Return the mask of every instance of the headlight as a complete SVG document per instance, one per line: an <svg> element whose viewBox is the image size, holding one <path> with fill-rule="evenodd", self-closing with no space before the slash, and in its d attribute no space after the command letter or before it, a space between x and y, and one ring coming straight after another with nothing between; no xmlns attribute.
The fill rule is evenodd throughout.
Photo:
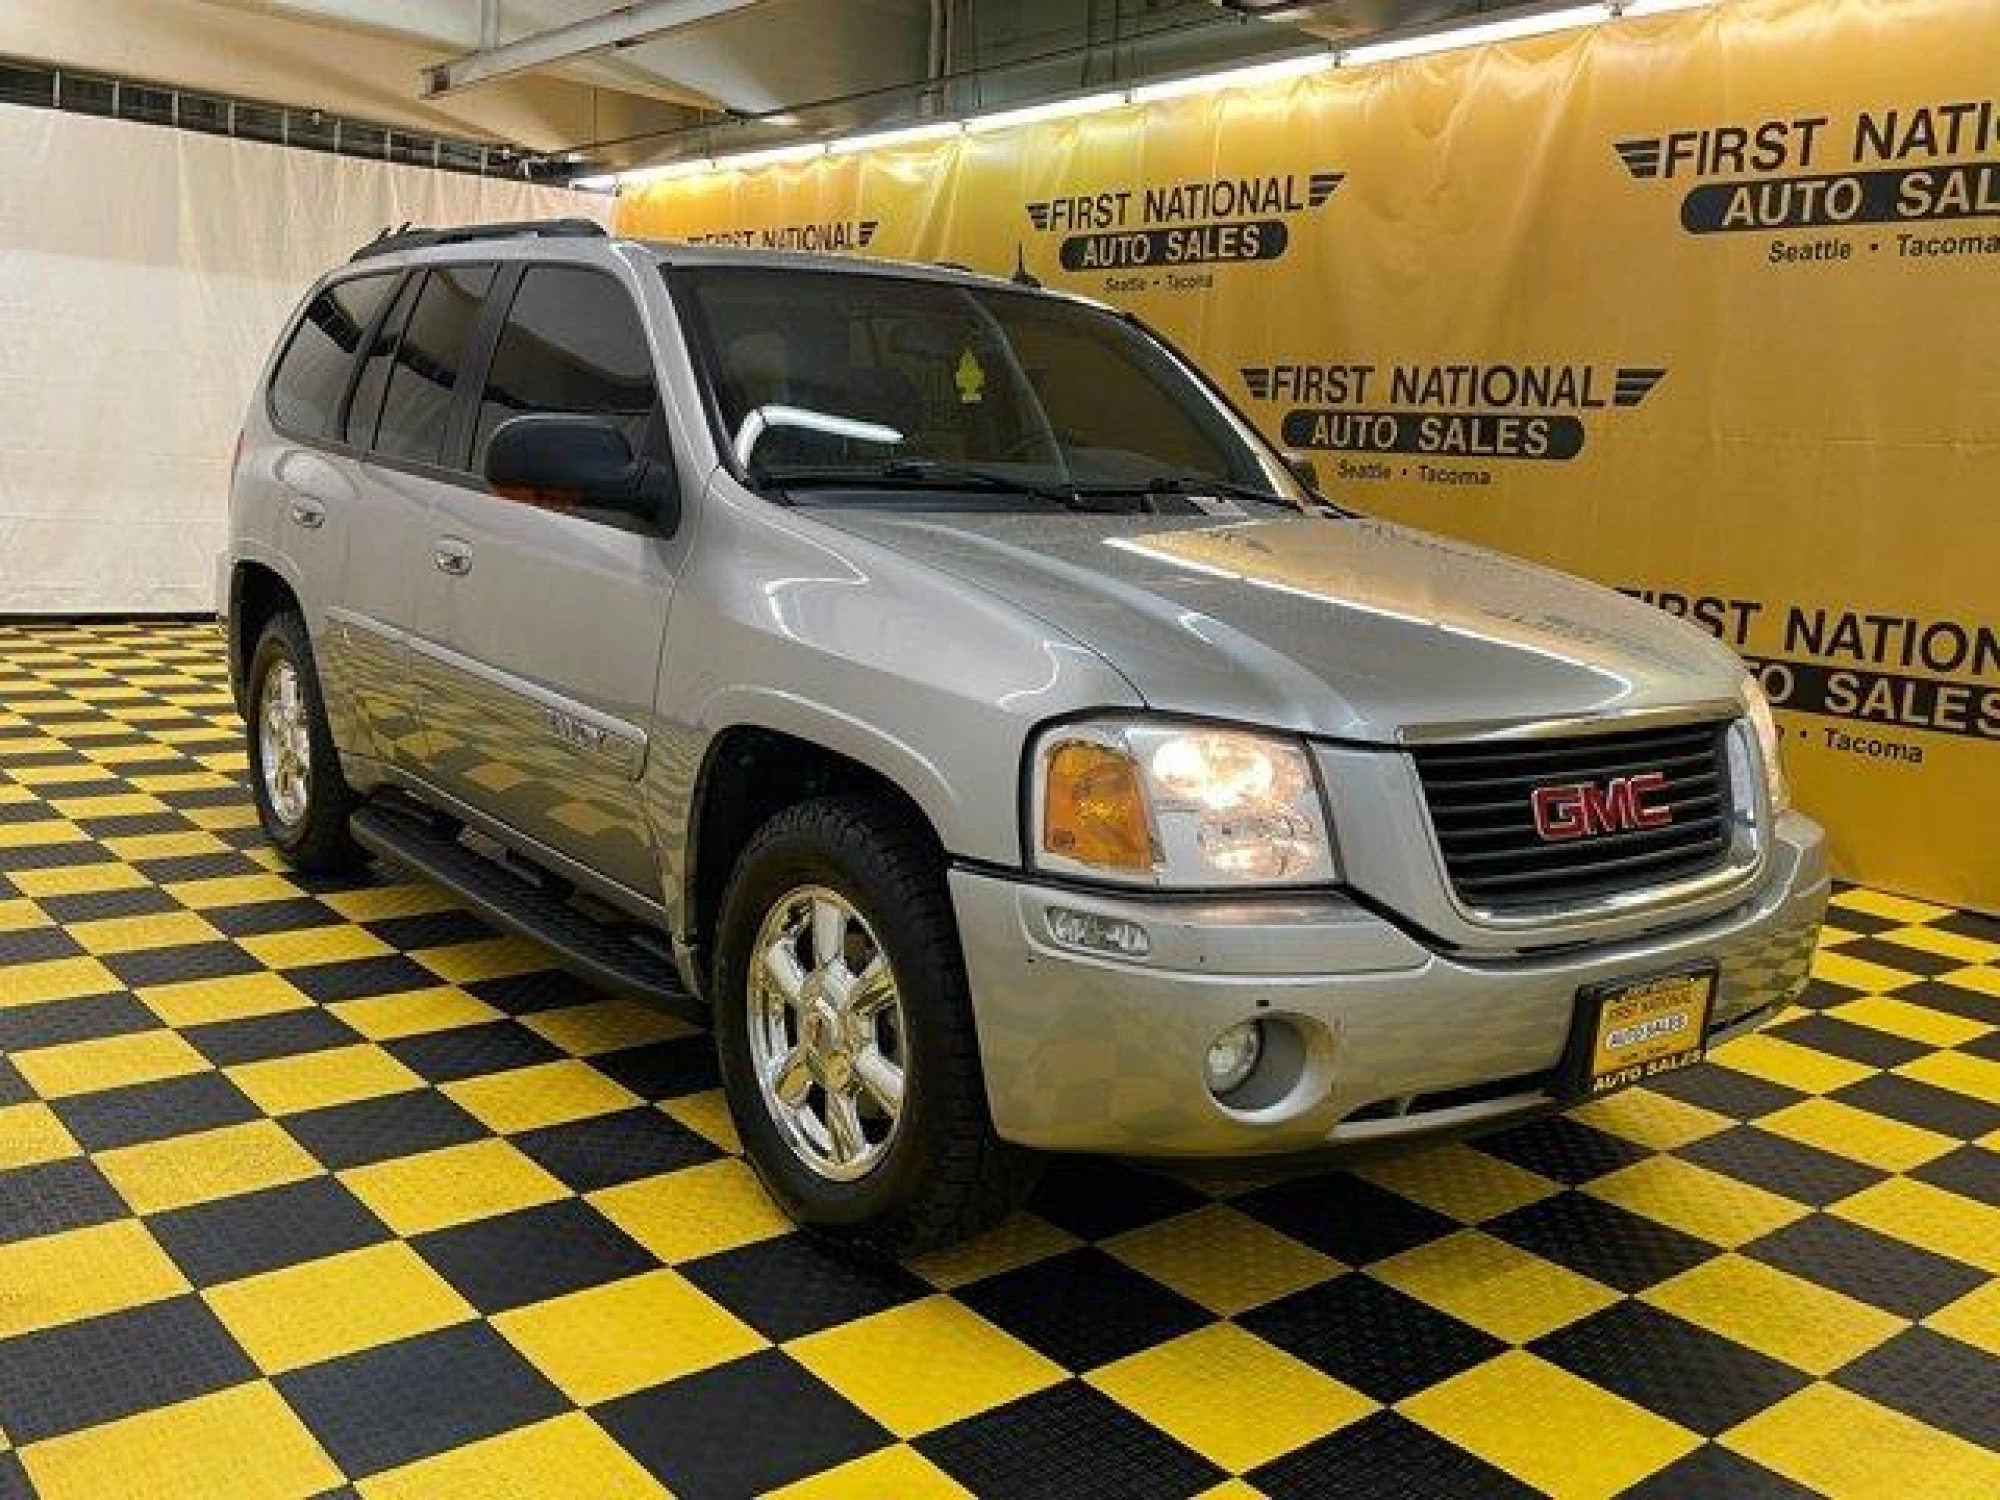
<svg viewBox="0 0 2000 1500"><path fill-rule="evenodd" d="M1790 804L1788 787L1782 766L1781 733L1776 723L1768 698L1754 677L1745 677L1743 687L1749 720L1755 733L1764 770L1771 812L1774 817L1787 809Z"/></svg>
<svg viewBox="0 0 2000 1500"><path fill-rule="evenodd" d="M1195 887L1312 884L1334 880L1337 870L1325 813L1305 746L1285 738L1240 730L1146 722L1092 721L1059 726L1042 734L1033 754L1032 821L1036 865L1141 885Z"/></svg>

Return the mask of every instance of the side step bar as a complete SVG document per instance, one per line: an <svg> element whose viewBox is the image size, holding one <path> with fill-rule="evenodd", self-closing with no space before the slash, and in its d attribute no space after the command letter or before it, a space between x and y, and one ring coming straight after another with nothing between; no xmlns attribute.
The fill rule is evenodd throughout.
<svg viewBox="0 0 2000 1500"><path fill-rule="evenodd" d="M454 892L500 928L550 949L559 964L586 982L706 1024L707 1010L684 990L671 962L471 849L457 839L436 831L421 817L382 803L367 803L351 814L352 836L368 850Z"/></svg>

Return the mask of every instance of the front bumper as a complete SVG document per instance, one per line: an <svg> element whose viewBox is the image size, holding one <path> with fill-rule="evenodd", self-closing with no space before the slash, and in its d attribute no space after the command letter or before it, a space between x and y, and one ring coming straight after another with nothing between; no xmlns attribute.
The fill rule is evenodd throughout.
<svg viewBox="0 0 2000 1500"><path fill-rule="evenodd" d="M1074 890L959 868L951 876L992 1115L1002 1137L1033 1147L1157 1156L1223 1156L1306 1150L1469 1126L1550 1107L1549 1081L1565 1049L1578 989L1591 983L1643 976L1704 958L1720 965L1711 1037L1758 1024L1804 986L1829 889L1820 829L1791 813L1777 822L1762 881L1734 908L1696 923L1598 944L1505 956L1437 952L1394 923L1337 894L1283 900L1137 897ZM1253 1018L1282 1022L1300 1045L1270 1054L1270 1086L1252 1107L1230 1108L1209 1093L1202 1070L1209 1043L1226 1027ZM1055 946L1045 915L1052 905L1126 919L1145 926L1152 944L1145 958L1108 960Z"/></svg>

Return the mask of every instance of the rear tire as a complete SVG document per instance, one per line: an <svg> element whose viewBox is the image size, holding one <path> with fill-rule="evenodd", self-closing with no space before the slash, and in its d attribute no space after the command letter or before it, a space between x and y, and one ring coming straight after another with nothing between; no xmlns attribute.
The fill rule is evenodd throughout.
<svg viewBox="0 0 2000 1500"><path fill-rule="evenodd" d="M779 813L759 830L740 857L724 895L718 941L713 1030L731 1111L748 1158L771 1194L797 1222L843 1246L878 1256L904 1256L951 1243L999 1221L1022 1201L1038 1174L1038 1158L997 1138L988 1111L967 982L939 854L924 828L883 799L849 794L802 803Z"/></svg>
<svg viewBox="0 0 2000 1500"><path fill-rule="evenodd" d="M282 610L266 621L251 658L246 695L247 750L253 797L265 835L292 867L304 873L328 873L357 868L366 857L349 833L348 817L358 800L343 778L328 722L305 621L296 610Z"/></svg>

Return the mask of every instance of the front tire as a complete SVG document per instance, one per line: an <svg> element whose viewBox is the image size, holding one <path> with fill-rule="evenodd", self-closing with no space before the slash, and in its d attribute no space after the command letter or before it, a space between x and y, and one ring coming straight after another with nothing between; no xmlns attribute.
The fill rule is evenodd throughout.
<svg viewBox="0 0 2000 1500"><path fill-rule="evenodd" d="M265 835L295 869L305 873L328 873L354 868L364 856L349 834L348 819L357 799L342 777L304 620L296 610L282 610L266 622L252 657L248 677L247 752L254 800Z"/></svg>
<svg viewBox="0 0 2000 1500"><path fill-rule="evenodd" d="M958 1240L1001 1219L1022 1200L1037 1175L1034 1155L998 1140L987 1107L966 980L940 858L926 831L888 802L865 796L839 796L803 803L779 813L754 836L731 877L720 919L714 1011L717 1049L731 1110L746 1153L771 1195L797 1222L846 1246L877 1255L908 1255Z"/></svg>

